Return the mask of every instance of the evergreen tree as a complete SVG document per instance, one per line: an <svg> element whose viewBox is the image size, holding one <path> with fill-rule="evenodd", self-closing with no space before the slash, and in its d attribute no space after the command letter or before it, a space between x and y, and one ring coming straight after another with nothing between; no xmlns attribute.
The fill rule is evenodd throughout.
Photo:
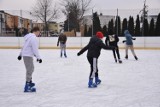
<svg viewBox="0 0 160 107"><path fill-rule="evenodd" d="M102 31L105 37L106 35L107 37L107 26L105 24L103 27L103 31Z"/></svg>
<svg viewBox="0 0 160 107"><path fill-rule="evenodd" d="M73 21L73 18L72 18L72 13L70 13L70 15L69 15L70 17L69 17L69 20L68 19L66 21L64 21L64 31L68 31L68 30L70 31L76 28L76 25L75 22ZM70 21L68 22L68 21ZM68 28L69 27L69 28Z"/></svg>
<svg viewBox="0 0 160 107"><path fill-rule="evenodd" d="M134 35L134 21L133 17L130 16L129 19L128 25L128 29L131 35Z"/></svg>
<svg viewBox="0 0 160 107"><path fill-rule="evenodd" d="M137 36L140 36L141 35L140 28L140 22L139 15L137 15L136 24L135 30L135 34L133 35Z"/></svg>
<svg viewBox="0 0 160 107"><path fill-rule="evenodd" d="M92 35L92 27L93 26L89 27L87 34L87 36L91 37Z"/></svg>
<svg viewBox="0 0 160 107"><path fill-rule="evenodd" d="M68 24L67 26L68 21L66 21L68 20L64 21L64 31L68 31Z"/></svg>
<svg viewBox="0 0 160 107"><path fill-rule="evenodd" d="M149 29L148 20L146 19L144 19L144 36L149 36Z"/></svg>
<svg viewBox="0 0 160 107"><path fill-rule="evenodd" d="M119 15L117 18L116 16L115 27L115 34L119 36L120 34L121 36L121 21ZM118 23L118 29L117 27L117 23ZM117 21L118 21L118 22L117 22Z"/></svg>
<svg viewBox="0 0 160 107"><path fill-rule="evenodd" d="M155 36L154 33L155 29L154 28L154 19L152 18L150 22L149 35L150 36Z"/></svg>
<svg viewBox="0 0 160 107"><path fill-rule="evenodd" d="M114 23L112 18L110 22L109 20L108 28L108 32L111 28L113 31L114 34Z"/></svg>
<svg viewBox="0 0 160 107"><path fill-rule="evenodd" d="M122 24L122 35L124 35L124 31L127 30L128 26L127 28L127 20L128 19L124 18Z"/></svg>
<svg viewBox="0 0 160 107"><path fill-rule="evenodd" d="M159 13L156 24L155 34L156 36L160 36L160 13Z"/></svg>
<svg viewBox="0 0 160 107"><path fill-rule="evenodd" d="M97 31L101 31L101 29L99 17L96 11L93 15L93 35L95 35Z"/></svg>
<svg viewBox="0 0 160 107"><path fill-rule="evenodd" d="M85 23L84 30L84 36L87 37L88 36L87 33L87 25Z"/></svg>

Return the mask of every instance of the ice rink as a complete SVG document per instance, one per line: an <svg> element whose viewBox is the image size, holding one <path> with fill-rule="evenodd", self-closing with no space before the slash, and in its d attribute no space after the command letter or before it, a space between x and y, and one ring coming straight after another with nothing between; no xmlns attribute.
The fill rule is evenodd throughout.
<svg viewBox="0 0 160 107"><path fill-rule="evenodd" d="M68 58L60 58L60 50L40 50L40 54L44 62L40 64L34 60L35 67L35 71L33 75L33 80L36 84L37 92L35 93L24 93L23 90L25 82L25 69L24 65L23 60L19 61L17 60L20 50L18 49L0 49L0 107L160 107L160 50L135 50L136 53L139 59L138 61L135 60L130 51L129 52L129 59L127 60L124 59L125 53L123 49L120 50L121 58L123 62L122 64L116 63L115 62L111 51L102 50L99 59L99 76L102 82L97 88L91 89L88 88L88 79L90 71L90 67L86 57L86 52L78 57L76 53L80 50L67 50Z"/></svg>

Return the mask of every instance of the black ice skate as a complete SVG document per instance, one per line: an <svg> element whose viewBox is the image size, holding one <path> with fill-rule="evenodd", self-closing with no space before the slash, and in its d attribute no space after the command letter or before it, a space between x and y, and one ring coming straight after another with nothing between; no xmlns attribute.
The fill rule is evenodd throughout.
<svg viewBox="0 0 160 107"><path fill-rule="evenodd" d="M138 60L137 56L134 56L136 60Z"/></svg>
<svg viewBox="0 0 160 107"><path fill-rule="evenodd" d="M122 63L122 60L121 59L117 60L120 62L118 63Z"/></svg>
<svg viewBox="0 0 160 107"><path fill-rule="evenodd" d="M117 59L115 58L114 58L116 63L117 63Z"/></svg>
<svg viewBox="0 0 160 107"><path fill-rule="evenodd" d="M128 59L128 55L127 56L126 54L125 59Z"/></svg>
<svg viewBox="0 0 160 107"><path fill-rule="evenodd" d="M64 54L65 58L67 58L67 56L68 55Z"/></svg>

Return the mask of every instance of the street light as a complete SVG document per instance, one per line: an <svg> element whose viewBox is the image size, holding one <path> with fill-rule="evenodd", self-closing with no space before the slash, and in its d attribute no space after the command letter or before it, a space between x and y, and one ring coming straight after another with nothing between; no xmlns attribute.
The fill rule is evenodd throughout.
<svg viewBox="0 0 160 107"><path fill-rule="evenodd" d="M0 14L0 25L1 23L0 28L1 26L0 31L1 35L2 33L2 14Z"/></svg>

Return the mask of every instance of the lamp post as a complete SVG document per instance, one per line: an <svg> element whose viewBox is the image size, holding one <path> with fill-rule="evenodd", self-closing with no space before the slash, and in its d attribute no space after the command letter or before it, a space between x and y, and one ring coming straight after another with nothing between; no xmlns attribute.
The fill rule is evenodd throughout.
<svg viewBox="0 0 160 107"><path fill-rule="evenodd" d="M118 37L118 23L119 25L118 20L118 7L117 9L117 14L116 18L117 22L117 29L116 27L117 31L116 33Z"/></svg>
<svg viewBox="0 0 160 107"><path fill-rule="evenodd" d="M2 14L0 14L0 25L1 23L0 28L0 32L2 35Z"/></svg>
<svg viewBox="0 0 160 107"><path fill-rule="evenodd" d="M92 10L92 35L93 37L94 26L93 28L94 21L93 12L93 8Z"/></svg>
<svg viewBox="0 0 160 107"><path fill-rule="evenodd" d="M70 12L68 10L68 33L69 31L69 16Z"/></svg>
<svg viewBox="0 0 160 107"><path fill-rule="evenodd" d="M146 19L147 13L149 11L146 10L147 6L146 4L146 0L144 2L144 6L142 12L143 10L143 14L142 19L143 17L142 22L143 20L142 25L142 36L144 36L144 20Z"/></svg>

